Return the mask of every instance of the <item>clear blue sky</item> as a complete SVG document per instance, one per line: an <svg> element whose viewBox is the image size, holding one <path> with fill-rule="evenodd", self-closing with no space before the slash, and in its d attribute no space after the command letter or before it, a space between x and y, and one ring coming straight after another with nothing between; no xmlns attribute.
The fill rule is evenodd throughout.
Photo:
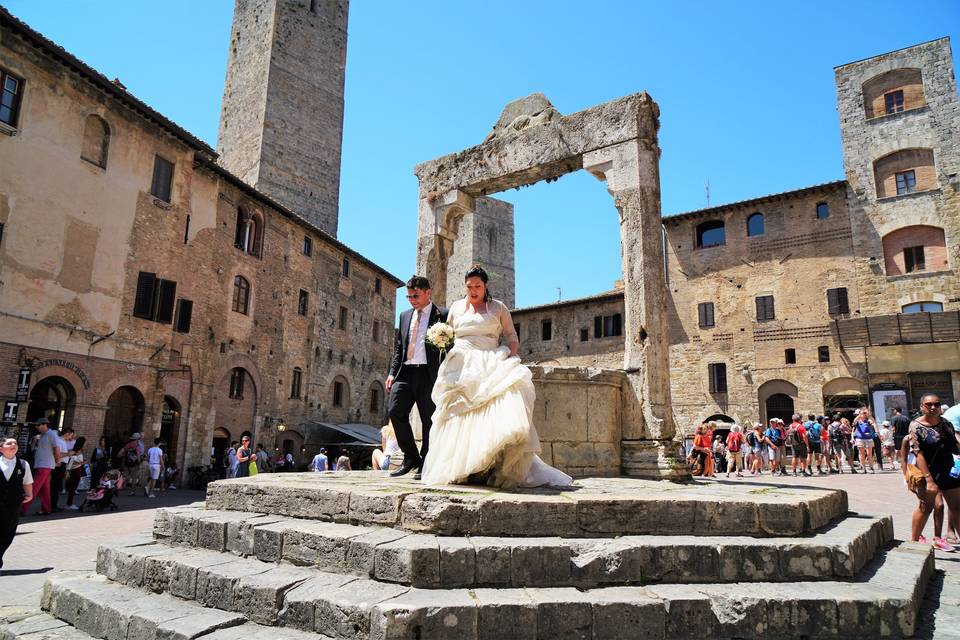
<svg viewBox="0 0 960 640"><path fill-rule="evenodd" d="M960 21L958 0L777 2L756 0L683 2L538 0L430 1L353 0L350 12L339 239L402 278L414 272L417 192L414 164L482 142L507 101L541 91L565 114L646 89L661 106L662 197L664 214L704 207L704 182L709 180L713 205L843 178L832 67L946 35L956 36ZM215 147L233 1L229 0L0 0L10 11L112 79L117 76L138 97ZM560 286L565 300L609 289L620 274L619 241L615 210L603 184L581 171L557 181L499 195L516 205L517 303L523 306L553 301Z"/></svg>

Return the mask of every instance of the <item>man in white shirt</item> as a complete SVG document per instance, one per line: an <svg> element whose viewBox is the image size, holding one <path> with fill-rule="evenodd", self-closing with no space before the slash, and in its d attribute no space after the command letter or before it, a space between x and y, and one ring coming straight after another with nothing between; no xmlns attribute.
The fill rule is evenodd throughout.
<svg viewBox="0 0 960 640"><path fill-rule="evenodd" d="M326 455L326 450L322 447L319 452L315 456L311 464L311 467L314 472L322 472L328 470L328 458Z"/></svg>
<svg viewBox="0 0 960 640"><path fill-rule="evenodd" d="M0 570L3 565L3 555L11 544L16 533L22 507L32 501L33 495L33 479L29 464L18 457L18 441L14 438L4 438L0 444L0 492Z"/></svg>
<svg viewBox="0 0 960 640"><path fill-rule="evenodd" d="M146 454L149 474L149 478L145 492L148 498L156 498L154 491L156 482L160 477L163 470L163 463L164 453L160 446L161 438L155 438L153 447L148 450Z"/></svg>
<svg viewBox="0 0 960 640"><path fill-rule="evenodd" d="M59 496L63 488L64 482L66 475L66 465L71 452L75 445L75 433L72 428L66 427L58 433L55 431L57 441L56 446L58 451L56 467L52 473L50 483L50 491L52 503L52 512L59 512L64 510L58 506Z"/></svg>

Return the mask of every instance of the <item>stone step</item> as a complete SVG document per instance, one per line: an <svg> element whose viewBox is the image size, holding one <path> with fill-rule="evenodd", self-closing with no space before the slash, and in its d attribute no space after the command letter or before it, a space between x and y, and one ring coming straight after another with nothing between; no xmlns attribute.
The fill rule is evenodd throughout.
<svg viewBox="0 0 960 640"><path fill-rule="evenodd" d="M705 530L717 535L797 536L818 529L847 512L847 495L842 490L695 482L680 484L628 478L584 478L566 490L536 489L506 491L480 486L454 485L433 488L408 478L391 478L384 472L359 472L293 473L270 474L213 482L206 488L209 508L374 526L387 526L412 532L445 535L603 537L626 535L672 535Z"/></svg>
<svg viewBox="0 0 960 640"><path fill-rule="evenodd" d="M43 607L62 624L71 626L57 627L45 617L42 622L50 624L49 631L30 631L23 620L24 632L12 637L36 640L43 638L103 638L107 640L190 640L200 638L207 640L328 640L330 637L289 629L279 629L248 622L243 615L205 607L167 595L156 595L109 581L103 576L90 574L85 576L65 575L52 577L44 584Z"/></svg>
<svg viewBox="0 0 960 640"><path fill-rule="evenodd" d="M37 610L24 615L12 617L0 616L0 640L92 640L93 636L71 627L67 623L41 611Z"/></svg>
<svg viewBox="0 0 960 640"><path fill-rule="evenodd" d="M348 640L399 638L461 639L498 638L604 638L839 637L909 637L934 564L930 547L905 543L878 554L855 581L793 581L788 588L776 582L713 584L666 584L579 589L564 587L422 589L286 565L278 565L206 550L186 550L159 544L117 548L105 547L97 566L105 576L129 586L168 593L212 607L237 613L256 622L317 631ZM57 606L55 601L50 612L69 622L82 617L72 611L84 609L74 604Z"/></svg>
<svg viewBox="0 0 960 640"><path fill-rule="evenodd" d="M400 530L207 509L202 504L158 510L153 531L158 541L178 546L231 552L269 562L283 561L302 566L314 566L327 572L361 576L423 588L569 586L581 588L652 583L687 583L825 580L854 577L880 548L893 541L892 518L849 515L816 533L802 538L729 536L623 536L616 538L567 538L453 537L408 533ZM134 544L151 544L147 538Z"/></svg>

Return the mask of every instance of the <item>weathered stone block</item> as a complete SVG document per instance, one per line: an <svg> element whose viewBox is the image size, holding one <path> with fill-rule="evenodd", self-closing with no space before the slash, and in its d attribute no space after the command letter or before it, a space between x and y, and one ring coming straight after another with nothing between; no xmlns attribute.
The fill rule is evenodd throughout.
<svg viewBox="0 0 960 640"><path fill-rule="evenodd" d="M440 585L445 588L468 587L476 584L476 550L473 543L468 538L450 537L437 537L440 565Z"/></svg>
<svg viewBox="0 0 960 640"><path fill-rule="evenodd" d="M404 531L388 528L380 528L366 531L349 539L345 562L346 569L351 572L367 576L373 576L375 571L375 552L378 545L401 539L410 534Z"/></svg>
<svg viewBox="0 0 960 640"><path fill-rule="evenodd" d="M378 580L401 583L421 587L437 586L440 582L440 565L439 548L436 536L413 534L393 541L384 543L375 548L375 574Z"/></svg>
<svg viewBox="0 0 960 640"><path fill-rule="evenodd" d="M531 588L525 590L534 602L537 610L537 622L538 638L543 640L557 638L589 640L592 636L592 606L576 589L568 588L549 589Z"/></svg>
<svg viewBox="0 0 960 640"><path fill-rule="evenodd" d="M523 589L480 589L471 590L477 605L477 640L537 640L537 610L534 602Z"/></svg>
<svg viewBox="0 0 960 640"><path fill-rule="evenodd" d="M666 637L666 611L663 601L650 595L646 590L640 588L622 587L616 587L595 590L587 594L592 607L593 639L628 640L661 640Z"/></svg>
<svg viewBox="0 0 960 640"><path fill-rule="evenodd" d="M360 579L356 579L325 594L322 599L317 600L315 612L315 630L340 638L364 640L375 637L371 628L371 609L379 603L407 592L411 587Z"/></svg>
<svg viewBox="0 0 960 640"><path fill-rule="evenodd" d="M375 605L370 614L370 640L389 640L420 637L441 640L476 640L477 634L478 616L476 602L467 592L456 590L451 591L411 589L407 592Z"/></svg>

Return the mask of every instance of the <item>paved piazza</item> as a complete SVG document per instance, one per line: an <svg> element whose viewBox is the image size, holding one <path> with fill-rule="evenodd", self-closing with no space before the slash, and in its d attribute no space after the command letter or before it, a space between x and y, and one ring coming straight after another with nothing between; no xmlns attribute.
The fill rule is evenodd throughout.
<svg viewBox="0 0 960 640"><path fill-rule="evenodd" d="M188 504L203 499L203 494L195 491L172 491L157 500L124 496L120 498L121 510L113 513L93 514L69 514L51 518L28 517L22 521L18 536L7 555L3 584L6 604L38 606L43 580L56 570L93 571L98 544L150 530L156 507ZM914 501L904 488L900 474L889 471L875 474L815 476L811 478L778 477L775 483L769 476L725 479L722 474L714 481L701 481L710 486L706 492L720 498L750 494L763 503L771 495L811 497L829 495L829 489L844 489L848 492L850 509L862 513L893 515L895 537L902 539L909 535L909 520ZM960 638L960 554L946 554L937 552L937 571L928 591L921 617L919 638ZM383 495L420 494L415 484L409 481L392 483L356 473L360 493L378 491ZM277 486L303 485L304 480L294 476L263 476ZM588 480L584 492L600 493L600 487L616 486L619 480ZM442 496L482 496L489 492L478 488L463 488L462 492L436 492ZM673 485L669 493L684 494L684 488ZM789 598L790 586L784 585L784 598ZM931 535L932 522L925 533ZM240 496L244 492L234 492L230 495ZM334 484L343 484L338 477ZM644 499L648 500L653 496L645 494Z"/></svg>

